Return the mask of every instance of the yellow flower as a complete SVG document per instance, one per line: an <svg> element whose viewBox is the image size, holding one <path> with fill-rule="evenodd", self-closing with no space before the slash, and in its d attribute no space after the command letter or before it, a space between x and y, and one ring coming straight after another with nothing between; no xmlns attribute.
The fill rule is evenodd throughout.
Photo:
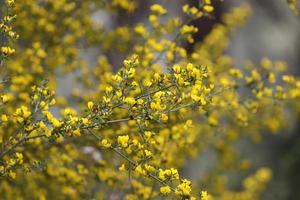
<svg viewBox="0 0 300 200"><path fill-rule="evenodd" d="M205 11L209 13L213 11L214 9L214 7L210 5L205 5L203 8Z"/></svg>
<svg viewBox="0 0 300 200"><path fill-rule="evenodd" d="M91 110L93 108L94 104L92 101L89 101L87 104L88 108Z"/></svg>
<svg viewBox="0 0 300 200"><path fill-rule="evenodd" d="M3 114L1 116L1 121L3 122L7 122L8 120L8 119L7 115Z"/></svg>
<svg viewBox="0 0 300 200"><path fill-rule="evenodd" d="M109 86L108 85L105 89L106 92L109 93L113 91L113 87Z"/></svg>
<svg viewBox="0 0 300 200"><path fill-rule="evenodd" d="M23 162L23 154L22 153L18 153L18 152L14 155L16 155L17 160L19 164L22 164Z"/></svg>
<svg viewBox="0 0 300 200"><path fill-rule="evenodd" d="M160 187L160 192L165 195L170 193L171 191L170 187L168 186L162 186L164 187Z"/></svg>
<svg viewBox="0 0 300 200"><path fill-rule="evenodd" d="M125 136L118 136L118 140L117 138L119 145L120 143L121 147L126 148L128 146L129 136L127 135L123 135Z"/></svg>
<svg viewBox="0 0 300 200"><path fill-rule="evenodd" d="M197 32L198 30L198 28L192 25L184 25L180 30L182 35L188 34L192 34Z"/></svg>
<svg viewBox="0 0 300 200"><path fill-rule="evenodd" d="M135 98L131 97L126 97L124 100L124 102L129 104L129 105L133 106L136 102Z"/></svg>
<svg viewBox="0 0 300 200"><path fill-rule="evenodd" d="M153 77L154 77L154 81L157 82L159 82L161 78L160 74L156 73L155 73Z"/></svg>
<svg viewBox="0 0 300 200"><path fill-rule="evenodd" d="M195 7L191 7L187 4L186 4L182 7L182 11L187 14L195 18L199 18L199 17L203 16L203 14L199 9Z"/></svg>
<svg viewBox="0 0 300 200"><path fill-rule="evenodd" d="M15 0L6 0L6 4L9 6L13 6L15 2L13 1Z"/></svg>
<svg viewBox="0 0 300 200"><path fill-rule="evenodd" d="M103 146L105 148L110 148L111 147L111 143L106 139L102 139L101 142L101 146Z"/></svg>
<svg viewBox="0 0 300 200"><path fill-rule="evenodd" d="M165 114L161 114L161 120L165 122L168 120L168 116Z"/></svg>
<svg viewBox="0 0 300 200"><path fill-rule="evenodd" d="M23 158L23 154L21 153L16 152L16 156L18 160L19 159L22 160Z"/></svg>
<svg viewBox="0 0 300 200"><path fill-rule="evenodd" d="M174 65L172 68L175 73L179 74L181 71L181 67L178 65Z"/></svg>
<svg viewBox="0 0 300 200"><path fill-rule="evenodd" d="M10 178L15 179L16 177L16 173L10 170L8 175L9 175Z"/></svg>
<svg viewBox="0 0 300 200"><path fill-rule="evenodd" d="M191 192L191 182L186 179L182 180L182 183L179 184L176 189L175 193L179 195L189 196Z"/></svg>
<svg viewBox="0 0 300 200"><path fill-rule="evenodd" d="M159 170L158 176L160 178L158 179L165 180L166 178L164 170L160 169Z"/></svg>
<svg viewBox="0 0 300 200"><path fill-rule="evenodd" d="M118 97L121 97L122 95L122 91L120 90L119 89L116 93L117 98Z"/></svg>
<svg viewBox="0 0 300 200"><path fill-rule="evenodd" d="M77 114L75 110L71 108L66 108L62 110L61 113L62 115L66 116L70 115L75 116Z"/></svg>
<svg viewBox="0 0 300 200"><path fill-rule="evenodd" d="M167 13L167 10L160 5L159 4L155 4L151 6L150 9L152 12L158 15L163 15Z"/></svg>
<svg viewBox="0 0 300 200"><path fill-rule="evenodd" d="M44 130L44 132L47 137L51 137L52 136L52 132L48 129Z"/></svg>
<svg viewBox="0 0 300 200"><path fill-rule="evenodd" d="M148 150L145 150L144 152L146 157L151 157L152 156L152 152Z"/></svg>
<svg viewBox="0 0 300 200"><path fill-rule="evenodd" d="M159 25L159 21L157 16L155 15L151 15L148 17L150 22L152 25L152 26L157 27Z"/></svg>
<svg viewBox="0 0 300 200"><path fill-rule="evenodd" d="M120 83L123 79L119 74L115 74L117 75L112 76L112 80L116 81L116 82Z"/></svg>
<svg viewBox="0 0 300 200"><path fill-rule="evenodd" d="M192 72L193 71L195 67L192 63L188 63L187 66L187 71Z"/></svg>
<svg viewBox="0 0 300 200"><path fill-rule="evenodd" d="M14 52L15 54L15 49L13 49L9 47L1 47L1 50L4 55L8 56L13 54Z"/></svg>
<svg viewBox="0 0 300 200"><path fill-rule="evenodd" d="M57 128L61 126L62 124L60 121L54 118L51 120L51 122L55 128Z"/></svg>
<svg viewBox="0 0 300 200"><path fill-rule="evenodd" d="M11 100L11 96L9 95L1 95L1 99L3 103L6 103L10 101Z"/></svg>
<svg viewBox="0 0 300 200"><path fill-rule="evenodd" d="M141 105L144 103L144 100L142 99L138 99L137 102L140 106Z"/></svg>
<svg viewBox="0 0 300 200"><path fill-rule="evenodd" d="M74 130L73 133L74 136L80 136L81 134L80 129L78 128Z"/></svg>
<svg viewBox="0 0 300 200"><path fill-rule="evenodd" d="M153 166L146 164L144 165L146 166L144 166L147 171L151 173L155 172L155 168Z"/></svg>
<svg viewBox="0 0 300 200"><path fill-rule="evenodd" d="M22 106L19 108L17 108L15 113L17 121L20 123L21 123L25 120L29 118L31 116L31 112L26 106Z"/></svg>
<svg viewBox="0 0 300 200"><path fill-rule="evenodd" d="M211 126L217 126L219 122L218 121L217 117L213 114L211 114L210 116L209 114L208 121Z"/></svg>
<svg viewBox="0 0 300 200"><path fill-rule="evenodd" d="M189 6L190 5L186 4L182 6L182 10L185 14L186 13L189 11Z"/></svg>
<svg viewBox="0 0 300 200"><path fill-rule="evenodd" d="M282 78L283 82L288 83L293 83L295 81L294 77L287 75L283 75Z"/></svg>
<svg viewBox="0 0 300 200"><path fill-rule="evenodd" d="M268 76L268 81L273 84L276 82L276 78L274 73L270 73Z"/></svg>
<svg viewBox="0 0 300 200"><path fill-rule="evenodd" d="M146 171L143 169L141 165L138 165L135 169L135 170L138 174L145 175L146 175Z"/></svg>
<svg viewBox="0 0 300 200"><path fill-rule="evenodd" d="M134 30L135 32L140 35L144 37L145 35L146 37L147 31L144 25L140 24L138 25L134 28Z"/></svg>
<svg viewBox="0 0 300 200"><path fill-rule="evenodd" d="M88 118L83 118L81 119L83 124L86 125L88 125L90 122Z"/></svg>
<svg viewBox="0 0 300 200"><path fill-rule="evenodd" d="M201 200L209 200L209 196L207 192L208 191L201 191L200 197L201 195Z"/></svg>
<svg viewBox="0 0 300 200"><path fill-rule="evenodd" d="M126 75L127 74L129 78L133 78L135 74L135 70L136 72L135 68L130 68L130 69L126 71Z"/></svg>
<svg viewBox="0 0 300 200"><path fill-rule="evenodd" d="M125 164L122 164L119 168L120 171L126 171Z"/></svg>

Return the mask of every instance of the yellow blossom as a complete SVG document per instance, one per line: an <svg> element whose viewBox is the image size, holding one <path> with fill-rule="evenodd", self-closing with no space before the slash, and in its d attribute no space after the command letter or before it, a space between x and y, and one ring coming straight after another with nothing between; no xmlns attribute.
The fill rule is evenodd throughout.
<svg viewBox="0 0 300 200"><path fill-rule="evenodd" d="M191 182L186 179L183 179L181 183L176 187L176 194L187 196L189 196L191 192Z"/></svg>
<svg viewBox="0 0 300 200"><path fill-rule="evenodd" d="M92 101L89 101L87 104L88 108L91 110L93 108L94 104Z"/></svg>
<svg viewBox="0 0 300 200"><path fill-rule="evenodd" d="M162 186L164 187L160 187L160 192L165 195L169 194L171 191L170 187L168 186Z"/></svg>
<svg viewBox="0 0 300 200"><path fill-rule="evenodd" d="M119 168L120 171L125 171L126 169L124 164L122 164Z"/></svg>
<svg viewBox="0 0 300 200"><path fill-rule="evenodd" d="M167 10L160 5L159 4L155 4L151 6L150 9L153 13L160 15L163 15L167 13Z"/></svg>
<svg viewBox="0 0 300 200"><path fill-rule="evenodd" d="M1 121L3 122L7 122L8 120L8 119L7 115L3 114L1 116Z"/></svg>
<svg viewBox="0 0 300 200"><path fill-rule="evenodd" d="M125 136L118 136L118 140L117 138L119 145L120 143L121 147L126 148L128 146L129 136L127 135L123 135Z"/></svg>
<svg viewBox="0 0 300 200"><path fill-rule="evenodd" d="M201 200L209 200L209 196L207 192L208 191L201 191L200 197L201 195Z"/></svg>
<svg viewBox="0 0 300 200"><path fill-rule="evenodd" d="M73 133L74 136L80 136L81 135L80 128L79 130L78 128L74 130Z"/></svg>
<svg viewBox="0 0 300 200"><path fill-rule="evenodd" d="M124 99L124 103L125 102L132 106L136 103L136 100L132 97L127 97Z"/></svg>
<svg viewBox="0 0 300 200"><path fill-rule="evenodd" d="M6 103L10 101L11 100L11 96L9 95L1 95L1 99L3 103Z"/></svg>
<svg viewBox="0 0 300 200"><path fill-rule="evenodd" d="M9 47L1 47L1 51L4 55L8 56L14 54L15 53L15 49L13 49Z"/></svg>
<svg viewBox="0 0 300 200"><path fill-rule="evenodd" d="M162 114L161 116L161 120L164 121L164 122L168 120L168 116L166 114Z"/></svg>
<svg viewBox="0 0 300 200"><path fill-rule="evenodd" d="M103 146L105 148L110 148L111 147L111 143L106 139L102 139L101 142L101 146Z"/></svg>

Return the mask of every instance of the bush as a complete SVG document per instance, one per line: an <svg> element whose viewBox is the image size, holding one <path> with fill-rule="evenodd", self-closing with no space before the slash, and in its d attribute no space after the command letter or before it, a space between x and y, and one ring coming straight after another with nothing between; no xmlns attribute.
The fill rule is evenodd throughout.
<svg viewBox="0 0 300 200"><path fill-rule="evenodd" d="M260 64L246 63L245 67L236 68L232 58L225 53L232 32L239 26L244 24L251 11L249 5L242 5L223 15L221 23L215 25L203 41L196 41L193 35L202 29L190 24L194 20L213 17L214 7L210 0L200 1L198 7L183 5L181 14L174 16L168 15L168 10L158 3L149 7L147 20L122 26L111 23L112 28L101 26L94 20L95 16L132 16L138 7L138 1L130 0L101 1L97 0L65 0L21 1L7 0L1 4L2 12L0 27L1 33L1 62L0 145L0 199L203 199L259 199L261 193L272 176L272 171L266 167L253 170L250 160L240 157L234 146L241 137L256 142L260 141L262 132L275 133L289 125L287 115L295 118L299 110L300 82L298 78L286 74L286 64L282 61L272 61L267 58L262 59ZM192 183L181 174L181 168L190 165L190 160L209 150L215 152L217 158L210 172ZM232 191L224 174L229 171L253 172L243 182L240 190ZM97 63L83 56L90 49L97 53ZM296 2L290 1L291 8L297 13ZM194 48L187 52L187 43ZM125 58L121 63L117 58Z"/></svg>

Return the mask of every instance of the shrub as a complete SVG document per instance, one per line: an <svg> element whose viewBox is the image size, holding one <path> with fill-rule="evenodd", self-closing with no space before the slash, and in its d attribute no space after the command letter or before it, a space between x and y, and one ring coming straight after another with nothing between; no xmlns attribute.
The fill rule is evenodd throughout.
<svg viewBox="0 0 300 200"><path fill-rule="evenodd" d="M245 67L236 68L233 59L225 53L232 32L245 22L251 11L249 5L242 5L223 15L221 23L215 25L203 41L196 41L192 36L202 28L191 25L191 21L213 16L214 6L210 0L200 1L198 8L183 4L182 13L184 17L168 15L168 10L160 4L155 4L150 7L147 20L123 26L116 26L110 29L94 22L94 14L99 11L112 16L132 15L138 7L138 2L133 0L115 0L111 1L85 0L70 1L66 0L21 1L7 0L1 4L3 16L0 23L1 37L1 80L0 127L0 193L1 199L181 199L257 199L272 176L271 170L263 166L243 181L242 190L230 191L224 173L228 171L250 171L251 161L240 157L233 145L242 137L256 142L260 141L262 132L276 133L288 124L288 116L295 117L299 111L300 83L299 78L286 74L286 62L262 59L260 64L246 63ZM180 172L183 167L189 165L189 161L209 149L215 152L217 159L210 173L198 180L188 181ZM96 65L81 55L88 49L93 49L98 53ZM71 92L62 84L61 80L69 81L73 87ZM120 57L125 59L120 63L112 65L112 59ZM187 51L187 43L192 44L193 50ZM296 11L295 2L291 1L291 8Z"/></svg>

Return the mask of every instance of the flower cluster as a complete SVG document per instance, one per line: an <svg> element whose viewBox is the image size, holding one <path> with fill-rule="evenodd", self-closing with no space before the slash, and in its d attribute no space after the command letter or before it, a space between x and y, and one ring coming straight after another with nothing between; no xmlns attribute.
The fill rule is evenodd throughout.
<svg viewBox="0 0 300 200"><path fill-rule="evenodd" d="M262 168L242 182L242 191L231 191L226 176L226 171L238 172L252 169L251 161L241 157L235 147L241 137L259 143L263 131L275 134L288 124L287 114L292 117L299 112L300 79L287 73L284 61L272 61L264 57L260 63L247 62L244 67L234 67L233 59L225 53L231 33L239 26L244 24L251 11L248 5L240 6L222 16L222 22L215 25L202 42L195 40L192 35L202 30L190 23L194 20L213 16L215 2L208 0L200 1L198 6L184 5L181 9L186 21L177 16L169 16L166 6L158 4L151 5L144 20L125 26L105 27L98 24L93 16L100 13L109 14L112 20L116 14L131 18L138 6L138 1L128 0L101 1L95 0L73 1L69 0L20 1L6 0L4 7L17 13L17 18L11 14L6 14L0 22L1 34L6 40L18 38L11 25L12 21L20 37L14 48L8 45L1 47L1 59L15 53L13 57L2 63L7 73L0 76L8 80L0 84L0 199L116 199L199 199L203 200L222 199L258 199L273 173L267 168ZM212 149L217 160L208 173L198 181L191 181L183 173L183 168L189 165L192 159L202 155L208 149ZM84 59L91 49L98 54L96 60ZM187 42L194 47L189 52L186 47Z"/></svg>
<svg viewBox="0 0 300 200"><path fill-rule="evenodd" d="M1 9L1 14L4 13L4 14L0 19L0 29L1 37L0 56L0 62L4 59L5 59L9 56L15 53L15 49L11 46L10 45L11 41L16 40L19 36L14 30L12 24L16 17L16 15L14 12L14 8L15 4L14 0L5 0L4 5ZM1 42L4 41L3 43Z"/></svg>

